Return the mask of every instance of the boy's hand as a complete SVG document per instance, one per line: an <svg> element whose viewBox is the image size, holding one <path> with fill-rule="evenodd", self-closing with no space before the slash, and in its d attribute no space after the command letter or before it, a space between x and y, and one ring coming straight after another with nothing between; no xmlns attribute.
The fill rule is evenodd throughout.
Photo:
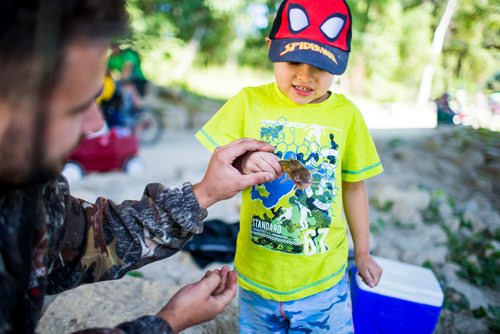
<svg viewBox="0 0 500 334"><path fill-rule="evenodd" d="M193 185L193 191L201 207L207 208L215 203L232 197L242 190L254 185L259 184L273 180L276 174L274 171L270 173L266 171L242 175L241 170L237 170L236 163L241 157L247 153L256 151L263 152L274 152L274 147L263 142L252 139L244 138L217 148L212 155L206 172L201 182Z"/></svg>
<svg viewBox="0 0 500 334"><path fill-rule="evenodd" d="M261 172L267 172L273 174L277 178L282 174L282 170L279 161L280 159L274 154L270 152L254 151L256 152L249 152L243 155L235 161L235 167L243 174L249 174Z"/></svg>
<svg viewBox="0 0 500 334"><path fill-rule="evenodd" d="M363 282L371 288L375 287L379 283L382 273L382 269L372 257L368 254L364 254L362 255L356 255L355 260L356 266L358 270L358 274L362 279Z"/></svg>

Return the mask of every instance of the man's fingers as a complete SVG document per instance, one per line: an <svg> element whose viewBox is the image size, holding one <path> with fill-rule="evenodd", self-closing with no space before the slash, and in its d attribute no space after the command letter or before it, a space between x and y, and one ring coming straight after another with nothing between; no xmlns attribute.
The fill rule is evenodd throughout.
<svg viewBox="0 0 500 334"><path fill-rule="evenodd" d="M274 151L274 147L268 144L254 139L244 138L218 148L215 150L214 155L220 155L221 159L227 161L228 159L231 163L238 157L249 151L263 151L272 152Z"/></svg>
<svg viewBox="0 0 500 334"><path fill-rule="evenodd" d="M228 278L229 271L229 267L227 266L225 266L219 271L220 281L216 289L214 290L213 295L216 295L220 293L225 289L227 280Z"/></svg>
<svg viewBox="0 0 500 334"><path fill-rule="evenodd" d="M206 294L208 295L212 294L217 288L219 284L220 280L220 275L218 271L217 272L213 271L207 271L204 277L202 278L196 283L199 288L204 290L208 293Z"/></svg>
<svg viewBox="0 0 500 334"><path fill-rule="evenodd" d="M275 177L272 173L264 172L258 172L260 173L256 173L244 175L241 176L241 190L245 189L251 186L258 184L262 184L271 181L275 179Z"/></svg>
<svg viewBox="0 0 500 334"><path fill-rule="evenodd" d="M237 275L235 271L230 271L228 277L226 284L226 287L231 288L237 284Z"/></svg>
<svg viewBox="0 0 500 334"><path fill-rule="evenodd" d="M215 298L219 301L218 302L222 303L224 307L231 302L231 301L234 297L236 293L237 288L236 290L237 285L236 280L236 274L235 272L231 272L228 277L225 288L222 292L218 294L213 296Z"/></svg>

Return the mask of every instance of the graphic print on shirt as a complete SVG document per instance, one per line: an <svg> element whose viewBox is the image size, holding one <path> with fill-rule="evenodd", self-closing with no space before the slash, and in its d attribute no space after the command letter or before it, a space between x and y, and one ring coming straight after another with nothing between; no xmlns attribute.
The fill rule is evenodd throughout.
<svg viewBox="0 0 500 334"><path fill-rule="evenodd" d="M328 234L332 218L341 213L333 212L332 205L336 195L335 178L335 170L338 158L338 144L341 134L341 130L312 124L294 123L288 122L284 117L277 120L262 120L260 130L260 140L275 146L275 154L282 159L297 159L310 170L312 178L312 185L301 190L285 174L278 179L264 184L253 186L251 190L251 197L255 204L255 210L252 218L251 231L252 241L256 244L269 249L286 253L312 255L326 252L329 248L325 241Z"/></svg>

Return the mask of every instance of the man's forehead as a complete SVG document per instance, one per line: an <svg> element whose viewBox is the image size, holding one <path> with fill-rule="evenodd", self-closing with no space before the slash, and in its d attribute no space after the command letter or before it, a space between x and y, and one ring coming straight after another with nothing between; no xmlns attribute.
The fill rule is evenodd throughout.
<svg viewBox="0 0 500 334"><path fill-rule="evenodd" d="M108 48L108 44L103 41L98 42L94 41L81 40L69 44L64 50L61 71L59 79L52 92L51 97L51 104L64 104L63 108L69 111L87 103L93 99L102 85L102 81L105 73L106 59Z"/></svg>
<svg viewBox="0 0 500 334"><path fill-rule="evenodd" d="M79 81L88 77L94 77L101 74L104 75L104 71L102 68L105 61L109 44L103 41L78 40L67 45L64 49L62 55L61 80Z"/></svg>

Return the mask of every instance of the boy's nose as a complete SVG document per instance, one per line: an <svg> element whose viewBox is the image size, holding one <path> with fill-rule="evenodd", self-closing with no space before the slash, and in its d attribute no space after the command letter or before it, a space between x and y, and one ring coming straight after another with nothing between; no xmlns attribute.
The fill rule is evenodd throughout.
<svg viewBox="0 0 500 334"><path fill-rule="evenodd" d="M306 64L301 64L299 67L297 74L297 77L302 81L305 83L311 82L313 79L313 69L310 65Z"/></svg>

